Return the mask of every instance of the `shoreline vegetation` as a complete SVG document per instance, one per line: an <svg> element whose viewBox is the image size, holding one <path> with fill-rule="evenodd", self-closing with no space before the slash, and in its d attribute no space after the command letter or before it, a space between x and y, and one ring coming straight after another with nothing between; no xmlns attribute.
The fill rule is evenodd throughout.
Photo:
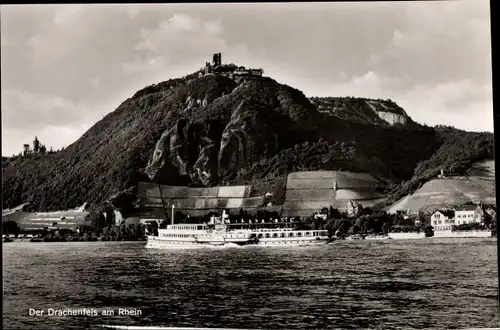
<svg viewBox="0 0 500 330"><path fill-rule="evenodd" d="M56 243L56 242L60 243L62 242L66 243L79 242L146 242L147 238L146 237L134 239L107 240L102 237L96 237L96 236L89 238L73 236L74 237L70 237L54 238L47 237L39 238L41 237L25 238L4 238L3 241L4 243L9 242L17 242L36 243L41 242L45 243L52 242Z"/></svg>
<svg viewBox="0 0 500 330"><path fill-rule="evenodd" d="M385 212L375 212L368 208L361 209L358 215L354 217L331 207L324 208L319 212L307 217L281 218L277 212L260 211L253 215L248 214L245 210L240 210L239 214L229 214L229 222L256 227L263 226L278 222L285 223L296 230L316 230L321 229L328 230L329 236L341 239L351 236L384 235L390 233L425 232L427 237L433 237L434 229L430 224L430 216L425 214L406 216L402 213L394 214L389 214ZM159 224L154 221L140 223L138 218L129 218L124 220L118 225L108 225L99 217L89 216L85 225L79 226L76 230L62 229L47 229L26 233L21 230L15 221L8 221L3 223L4 243L14 238L36 242L82 242L105 241L146 241L148 233L156 236L159 228L164 228L171 223L170 219L165 219ZM496 232L496 218L487 216L482 223L475 223L452 226L451 231L492 231L494 236ZM185 224L208 223L211 216L216 214L209 213L203 217L192 217L177 211L174 217L175 224Z"/></svg>
<svg viewBox="0 0 500 330"><path fill-rule="evenodd" d="M100 230L95 230L88 226L81 226L76 230L61 229L57 230L50 230L46 229L25 233L20 229L14 221L3 222L3 226L4 242L6 238L36 242L81 242L104 241L146 241L146 226L142 225L125 225L127 224L109 226Z"/></svg>

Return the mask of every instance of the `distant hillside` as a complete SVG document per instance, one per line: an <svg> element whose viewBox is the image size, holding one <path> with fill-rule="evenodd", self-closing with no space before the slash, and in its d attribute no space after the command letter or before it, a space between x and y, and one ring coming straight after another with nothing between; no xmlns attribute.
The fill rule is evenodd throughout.
<svg viewBox="0 0 500 330"><path fill-rule="evenodd" d="M465 175L475 162L494 159L494 137L492 133L467 132L449 127L441 126L435 128L436 138L440 146L429 159L420 162L415 168L413 176L410 180L405 180L399 184L390 186L389 190L391 197L380 207L387 206L416 191L425 183L430 180L437 178L441 170L456 175Z"/></svg>
<svg viewBox="0 0 500 330"><path fill-rule="evenodd" d="M340 170L369 173L387 187L393 202L418 188L422 183L435 175L443 166L455 171L465 170L471 162L493 157L493 135L489 133L469 133L453 129L435 129L413 123L403 110L389 101L350 99L334 116L318 111L316 99L312 103L298 90L267 77L241 78L234 79L217 75L198 76L198 72L182 78L170 80L142 89L98 122L69 147L53 154L2 159L3 187L3 208L11 208L26 202L32 210L50 211L74 208L86 202L94 208L110 200L121 205L130 204L136 194L133 188L141 181L174 185L207 186L234 184L274 185L292 171L327 170ZM406 124L389 125L377 120L374 111L379 119L388 117L380 112L396 113L406 119ZM361 113L354 117L350 113Z"/></svg>
<svg viewBox="0 0 500 330"><path fill-rule="evenodd" d="M441 179L435 179L427 182L411 195L405 197L391 206L386 210L392 214L399 210L404 211L408 210L415 211L425 211L443 208L451 208L458 205L467 203L480 201L487 204L495 204L496 202L494 174L495 176L494 161L476 162L467 173L467 177L459 178L452 177Z"/></svg>

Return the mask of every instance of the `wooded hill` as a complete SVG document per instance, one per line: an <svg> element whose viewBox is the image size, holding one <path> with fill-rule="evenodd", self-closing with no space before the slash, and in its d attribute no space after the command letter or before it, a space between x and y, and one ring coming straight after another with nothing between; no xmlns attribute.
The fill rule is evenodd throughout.
<svg viewBox="0 0 500 330"><path fill-rule="evenodd" d="M359 107L360 99L350 98L342 99L342 117L322 112L300 91L267 77L242 78L234 80L227 77L211 75L200 77L195 73L182 78L170 80L142 89L93 126L75 142L63 150L51 154L22 157L2 158L3 190L3 208L11 208L22 203L29 203L32 210L47 211L73 208L88 202L93 209L143 180L175 185L205 186L270 182L283 179L287 172L302 170L344 170L369 173L383 182L394 201L418 188L422 183L438 174L441 168L458 173L465 171L472 162L493 157L493 133L472 133L445 127L432 128L415 123L408 117L408 124L386 125L379 121L359 121L359 110L350 118L348 109ZM132 188L127 196L135 194Z"/></svg>

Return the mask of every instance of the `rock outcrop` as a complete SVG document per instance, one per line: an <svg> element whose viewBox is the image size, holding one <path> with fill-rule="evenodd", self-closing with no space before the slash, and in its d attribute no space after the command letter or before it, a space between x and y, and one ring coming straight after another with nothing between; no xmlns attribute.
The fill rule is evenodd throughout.
<svg viewBox="0 0 500 330"><path fill-rule="evenodd" d="M324 114L360 123L384 126L404 125L415 124L404 110L391 100L375 100L362 98L342 97L314 97L309 99L318 109L318 111Z"/></svg>
<svg viewBox="0 0 500 330"><path fill-rule="evenodd" d="M242 101L239 105L233 112L231 118L222 135L220 150L218 157L219 171L220 176L231 175L248 165L262 158L268 157L278 152L278 138L276 133L270 125L265 121L261 120L266 110L264 105Z"/></svg>
<svg viewBox="0 0 500 330"><path fill-rule="evenodd" d="M178 176L188 178L191 182L207 186L219 183L219 178L234 175L241 169L258 160L276 154L279 150L277 133L260 117L268 115L264 105L243 101L232 111L232 115L226 126L215 120L199 123L191 123L185 118L179 120L173 128L167 128L156 144L155 149L144 171L153 182L158 182L168 180L168 175L172 176L172 170Z"/></svg>
<svg viewBox="0 0 500 330"><path fill-rule="evenodd" d="M171 154L171 138L173 134L177 129L177 126L166 130L161 136L157 142L153 154L150 159L146 168L145 167L145 172L152 181L158 180L160 175L165 171L165 166L168 161L168 155Z"/></svg>
<svg viewBox="0 0 500 330"><path fill-rule="evenodd" d="M199 124L201 123L190 123L187 119L183 118L178 120L174 127L166 129L156 144L155 149L144 171L153 182L169 181L173 176L178 176L197 183L207 184L216 179L217 168L213 165L217 158L217 144L215 140L217 135L213 127L218 125L213 123Z"/></svg>
<svg viewBox="0 0 500 330"><path fill-rule="evenodd" d="M398 124L402 125L406 125L408 121L408 116L404 110L398 107L397 108L392 104L387 105L386 102L381 101L377 100L370 100L365 102L379 117L390 125L394 125Z"/></svg>

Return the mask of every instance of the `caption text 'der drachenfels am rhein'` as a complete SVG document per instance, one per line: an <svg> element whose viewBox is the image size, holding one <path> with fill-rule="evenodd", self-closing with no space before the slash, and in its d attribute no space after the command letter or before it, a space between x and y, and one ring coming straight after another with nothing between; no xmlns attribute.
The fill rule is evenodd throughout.
<svg viewBox="0 0 500 330"><path fill-rule="evenodd" d="M43 309L37 309L29 308L29 316L141 316L143 312L139 309L132 308L104 309L85 308L75 309L57 309L53 308Z"/></svg>

